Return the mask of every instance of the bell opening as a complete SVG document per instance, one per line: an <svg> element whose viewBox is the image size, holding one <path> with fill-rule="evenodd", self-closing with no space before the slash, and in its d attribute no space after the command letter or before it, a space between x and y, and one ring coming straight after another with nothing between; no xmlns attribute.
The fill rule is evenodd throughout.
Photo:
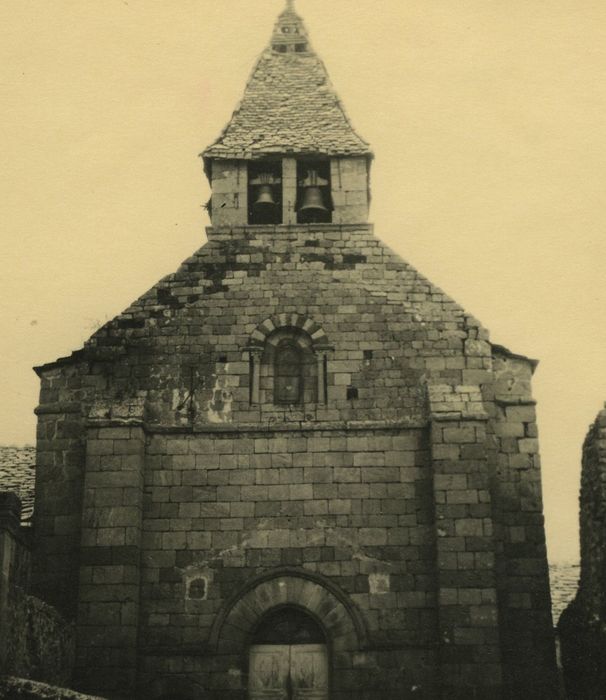
<svg viewBox="0 0 606 700"><path fill-rule="evenodd" d="M314 223L332 223L332 208L330 174L330 162L326 160L311 160L303 159L297 162L297 222L305 224Z"/></svg>
<svg viewBox="0 0 606 700"><path fill-rule="evenodd" d="M282 161L261 160L263 161L251 161L248 165L248 223L252 225L276 225L282 223Z"/></svg>

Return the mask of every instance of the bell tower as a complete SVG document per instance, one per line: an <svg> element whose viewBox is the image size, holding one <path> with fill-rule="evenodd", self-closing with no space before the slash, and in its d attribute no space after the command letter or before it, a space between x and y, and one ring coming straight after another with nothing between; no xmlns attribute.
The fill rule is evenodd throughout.
<svg viewBox="0 0 606 700"><path fill-rule="evenodd" d="M212 193L208 207L213 227L252 226L281 226L323 224L367 224L370 198L369 175L372 153L368 145L355 131L328 77L325 67L311 47L305 25L294 9L294 0L287 0L287 5L276 21L270 42L255 65L241 101L218 139L203 152L205 171L210 181Z"/></svg>

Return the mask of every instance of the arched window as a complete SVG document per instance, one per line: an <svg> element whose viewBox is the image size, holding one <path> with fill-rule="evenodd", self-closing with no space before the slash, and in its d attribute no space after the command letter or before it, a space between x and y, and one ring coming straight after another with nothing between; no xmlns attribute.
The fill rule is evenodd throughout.
<svg viewBox="0 0 606 700"><path fill-rule="evenodd" d="M249 379L249 404L261 406L261 411L278 413L304 411L306 406L327 404L327 356L331 349L323 329L309 318L293 313L267 319L253 331L248 345L250 374Z"/></svg>
<svg viewBox="0 0 606 700"><path fill-rule="evenodd" d="M290 339L284 339L278 345L275 352L274 367L274 404L300 404L303 392L303 359L301 349Z"/></svg>

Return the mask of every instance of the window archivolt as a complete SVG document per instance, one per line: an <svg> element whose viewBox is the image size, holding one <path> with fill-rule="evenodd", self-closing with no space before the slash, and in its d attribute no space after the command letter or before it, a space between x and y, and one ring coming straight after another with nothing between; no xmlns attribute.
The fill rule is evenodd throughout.
<svg viewBox="0 0 606 700"><path fill-rule="evenodd" d="M311 320L297 314L283 315L265 320L253 333L249 344L251 381L250 382L250 399L252 404L271 404L284 407L295 407L326 402L326 372L328 345L326 336L323 330Z"/></svg>

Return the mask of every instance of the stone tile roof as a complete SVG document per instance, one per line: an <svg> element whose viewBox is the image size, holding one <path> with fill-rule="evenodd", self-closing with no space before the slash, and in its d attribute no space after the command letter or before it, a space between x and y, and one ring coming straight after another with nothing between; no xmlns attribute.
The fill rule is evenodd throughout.
<svg viewBox="0 0 606 700"><path fill-rule="evenodd" d="M576 594L580 575L580 565L577 563L557 563L550 565L549 570L552 601L552 613L554 625L557 625L559 618L564 610L574 598Z"/></svg>
<svg viewBox="0 0 606 700"><path fill-rule="evenodd" d="M332 155L371 155L369 145L356 134L336 93L331 85L324 64L309 47L306 31L301 20L289 7L278 18L270 46L260 57L247 84L243 98L221 135L203 154L204 158L249 159L281 153L301 153ZM300 53L285 48L297 41L307 49ZM284 53L272 48L279 45L285 49Z"/></svg>
<svg viewBox="0 0 606 700"><path fill-rule="evenodd" d="M0 446L0 491L11 491L18 495L22 503L22 525L30 524L33 513L34 501L36 449L32 446L21 447L7 446Z"/></svg>

